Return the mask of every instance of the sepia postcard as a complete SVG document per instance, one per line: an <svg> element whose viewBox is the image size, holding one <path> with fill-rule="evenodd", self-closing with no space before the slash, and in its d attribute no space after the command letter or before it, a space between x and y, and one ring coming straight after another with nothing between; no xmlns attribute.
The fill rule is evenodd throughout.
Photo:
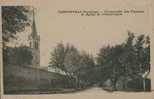
<svg viewBox="0 0 154 99"><path fill-rule="evenodd" d="M154 23L153 19L154 15L153 9L154 5L152 0L93 0L89 1L81 0L5 0L0 0L0 77L0 98L3 99L61 99L128 99L154 99L154 67L152 66L154 63L153 43L154 39Z"/></svg>

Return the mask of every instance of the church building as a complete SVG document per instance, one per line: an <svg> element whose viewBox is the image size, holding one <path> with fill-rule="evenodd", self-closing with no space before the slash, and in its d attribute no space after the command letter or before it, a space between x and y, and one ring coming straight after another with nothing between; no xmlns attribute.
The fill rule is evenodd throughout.
<svg viewBox="0 0 154 99"><path fill-rule="evenodd" d="M34 11L33 13L33 21L31 26L32 30L32 32L29 37L29 46L32 53L32 55L33 57L31 66L35 68L40 68L40 37L37 33L35 19Z"/></svg>

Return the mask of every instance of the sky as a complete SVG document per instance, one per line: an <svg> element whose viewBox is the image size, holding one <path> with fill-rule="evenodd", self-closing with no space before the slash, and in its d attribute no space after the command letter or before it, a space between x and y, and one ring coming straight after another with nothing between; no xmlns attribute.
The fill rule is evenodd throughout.
<svg viewBox="0 0 154 99"><path fill-rule="evenodd" d="M136 35L145 33L149 34L152 33L151 26L152 26L149 7L150 3L143 0L137 0L133 2L129 2L132 0L125 0L125 2L122 1L124 0L114 0L111 2L103 0L88 0L90 1L82 0L64 0L66 1L58 0L46 0L46 2L43 2L43 0L40 0L33 5L36 9L36 25L37 31L40 36L40 50L41 66L47 66L49 62L50 56L50 52L53 50L57 43L62 42L65 44L68 43L72 44L80 50L84 50L93 55L96 56L99 51L100 48L109 44L111 45L120 44L120 43L125 41L126 39L128 30L138 34ZM145 12L141 14L125 14L121 16L82 16L75 14L61 14L57 12L60 10L142 10ZM140 3L136 2L138 1L140 1Z"/></svg>

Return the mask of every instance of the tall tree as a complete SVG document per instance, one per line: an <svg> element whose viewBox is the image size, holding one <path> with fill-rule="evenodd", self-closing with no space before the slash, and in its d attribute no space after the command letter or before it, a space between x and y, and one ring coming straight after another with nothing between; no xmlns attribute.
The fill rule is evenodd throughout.
<svg viewBox="0 0 154 99"><path fill-rule="evenodd" d="M93 73L94 67L95 65L94 60L92 56L84 52L85 53L80 53L77 48L76 48L72 45L69 44L65 45L62 43L58 43L56 47L53 51L52 53L51 51L51 57L50 61L51 60L49 64L50 64L49 66L55 67L60 69L64 71L67 76L72 77L76 80L76 83L77 87L80 87L81 83L87 84L85 83L91 83L90 80L92 81L95 78L93 77L94 71Z"/></svg>
<svg viewBox="0 0 154 99"><path fill-rule="evenodd" d="M7 42L9 42L10 38L16 38L15 35L16 33L24 31L25 27L28 25L30 25L30 17L29 17L31 13L30 7L28 6L2 6L2 27L3 39L4 43Z"/></svg>
<svg viewBox="0 0 154 99"><path fill-rule="evenodd" d="M67 44L66 46L62 43L58 43L56 47L54 49L52 53L51 51L51 56L50 60L51 60L49 64L50 64L49 66L55 67L60 69L64 71L65 73L69 75L73 75L75 71L78 67L80 57L79 52L73 45Z"/></svg>
<svg viewBox="0 0 154 99"><path fill-rule="evenodd" d="M150 72L150 37L148 36L146 36L145 45L144 54L145 52L144 59L145 59L144 62L145 65L143 69L149 72Z"/></svg>
<svg viewBox="0 0 154 99"><path fill-rule="evenodd" d="M80 60L80 54L77 48L76 48L72 45L67 45L66 50L67 48L67 54L64 55L66 55L64 61L64 65L67 72L72 75L75 75L75 72L80 68L79 64Z"/></svg>
<svg viewBox="0 0 154 99"><path fill-rule="evenodd" d="M54 49L52 53L51 51L51 56L50 60L51 60L49 64L50 64L50 66L59 68L64 71L65 71L64 62L65 55L67 52L65 46L64 47L63 43L58 43L56 47Z"/></svg>
<svg viewBox="0 0 154 99"><path fill-rule="evenodd" d="M86 85L90 85L95 83L96 81L95 82L96 78L96 75L97 77L95 70L95 64L93 56L85 52L83 52L81 53L80 54L79 67L77 71L76 69L76 74L78 77L78 78L81 82L80 81L81 85L83 84Z"/></svg>
<svg viewBox="0 0 154 99"><path fill-rule="evenodd" d="M124 75L124 66L122 64L122 58L124 54L123 45L123 44L121 45L117 45L113 47L108 46L106 47L101 48L99 55L98 53L97 63L100 69L101 69L101 73L100 74L102 75L100 79L102 83L103 82L107 80L108 79L109 79L113 82L112 83L115 90L116 83L118 79L121 75Z"/></svg>
<svg viewBox="0 0 154 99"><path fill-rule="evenodd" d="M136 58L137 62L136 60L136 64L138 67L139 70L138 73L139 71L138 75L140 75L140 76L144 74L145 72L149 72L150 70L150 40L149 36L141 35L137 37L135 46Z"/></svg>
<svg viewBox="0 0 154 99"><path fill-rule="evenodd" d="M111 79L114 87L116 86L116 83L119 78L119 77L123 76L124 79L123 80L124 89L128 89L127 88L128 77L130 79L142 79L142 75L146 72L149 72L150 68L150 40L148 36L147 35L146 39L144 35L140 35L136 37L135 37L134 33L128 32L128 36L125 42L121 44L113 46L109 46L101 48L97 58L97 64L101 71L100 75L102 75L101 80L104 81L107 79Z"/></svg>

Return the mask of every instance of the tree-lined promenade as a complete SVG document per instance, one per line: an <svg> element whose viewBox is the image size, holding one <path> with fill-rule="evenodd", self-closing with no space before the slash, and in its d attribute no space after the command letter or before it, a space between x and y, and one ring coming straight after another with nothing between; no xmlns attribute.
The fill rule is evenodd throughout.
<svg viewBox="0 0 154 99"><path fill-rule="evenodd" d="M133 32L128 32L128 36L124 42L120 44L113 46L107 45L109 46L103 47L101 48L96 58L89 54L84 51L80 52L77 48L72 45L68 44L64 45L63 43L58 43L56 48L51 53L51 61L49 66L54 68L55 67L64 71L67 75L76 79L76 83L78 87L84 87L96 84L102 87L110 87L112 91L113 90L132 90L136 91L141 90L146 90L146 87L151 85L146 85L151 82L147 81L147 77L150 71L150 40L149 36L141 35L135 36ZM106 85L106 81L108 81L109 86Z"/></svg>
<svg viewBox="0 0 154 99"><path fill-rule="evenodd" d="M52 86L56 86L53 90L60 89L61 91L70 89L71 90L80 90L88 88L95 86L111 91L117 90L122 91L150 91L151 85L148 76L150 72L150 37L147 35L134 33L130 31L128 31L126 39L122 43L113 46L109 45L105 47L102 44L103 47L99 49L96 57L90 54L85 51L81 51L73 45L69 43L65 45L63 42L58 43L57 45L51 53L50 62L48 67L55 68L64 72L67 80L64 84L59 78L60 82L57 87L56 85L55 81L50 81L51 85L49 86L43 85L43 88L46 88L47 91L50 90L52 94ZM30 17L32 13L32 9L30 7L16 6L14 7L2 7L2 21L3 43L3 54L4 66L27 66L31 65L33 57L32 53L29 49L29 46L10 47L6 45L13 40L19 38L15 35L24 31L25 27L31 25L31 19ZM6 80L10 80L12 78L5 78ZM42 90L38 88L38 91ZM4 74L7 75L7 72Z"/></svg>

